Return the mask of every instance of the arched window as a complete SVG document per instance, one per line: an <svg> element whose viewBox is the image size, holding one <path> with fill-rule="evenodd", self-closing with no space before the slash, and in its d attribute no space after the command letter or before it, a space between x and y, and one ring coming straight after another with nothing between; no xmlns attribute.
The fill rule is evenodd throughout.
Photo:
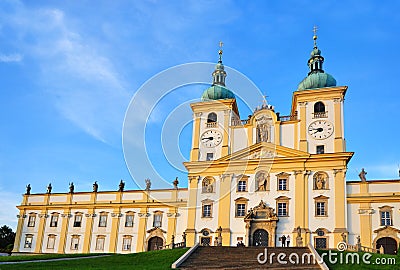
<svg viewBox="0 0 400 270"><path fill-rule="evenodd" d="M207 123L213 123L217 122L217 117L216 113L212 112L210 114L209 112L207 119Z"/></svg>
<svg viewBox="0 0 400 270"><path fill-rule="evenodd" d="M323 103L319 101L315 103L314 106L314 113L324 113L325 111L325 107L324 103Z"/></svg>

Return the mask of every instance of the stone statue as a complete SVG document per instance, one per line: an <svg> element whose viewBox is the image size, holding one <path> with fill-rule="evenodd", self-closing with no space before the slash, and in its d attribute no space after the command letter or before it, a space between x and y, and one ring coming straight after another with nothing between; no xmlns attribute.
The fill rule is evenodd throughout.
<svg viewBox="0 0 400 270"><path fill-rule="evenodd" d="M186 232L183 232L182 237L182 243L183 241L185 248L186 246Z"/></svg>
<svg viewBox="0 0 400 270"><path fill-rule="evenodd" d="M267 178L265 177L265 173L260 173L257 177L257 181L258 187L257 191L265 191L266 189L267 182Z"/></svg>
<svg viewBox="0 0 400 270"><path fill-rule="evenodd" d="M220 225L217 230L218 235L217 240L217 246L222 246L222 228Z"/></svg>
<svg viewBox="0 0 400 270"><path fill-rule="evenodd" d="M367 173L364 169L363 167L359 175L359 179L360 178L362 182L366 182L367 180L366 179L366 175Z"/></svg>
<svg viewBox="0 0 400 270"><path fill-rule="evenodd" d="M125 184L122 179L119 184L119 190L117 191L121 192L124 191Z"/></svg>
<svg viewBox="0 0 400 270"><path fill-rule="evenodd" d="M145 179L146 186L146 190L149 191L151 187L151 180L149 179Z"/></svg>
<svg viewBox="0 0 400 270"><path fill-rule="evenodd" d="M203 192L206 193L212 193L213 191L213 186L212 182L208 179L204 179L203 182Z"/></svg>
<svg viewBox="0 0 400 270"><path fill-rule="evenodd" d="M297 233L297 237L301 237L301 228L299 225L296 229Z"/></svg>
<svg viewBox="0 0 400 270"><path fill-rule="evenodd" d="M296 229L297 233L296 242L296 246L298 247L302 247L303 245L303 240L301 236L301 228L299 225Z"/></svg>
<svg viewBox="0 0 400 270"><path fill-rule="evenodd" d="M359 234L356 238L357 244L361 244L361 240Z"/></svg>
<svg viewBox="0 0 400 270"><path fill-rule="evenodd" d="M260 124L258 125L257 126L257 135L258 141L256 142L267 142L268 140L268 126L265 124Z"/></svg>
<svg viewBox="0 0 400 270"><path fill-rule="evenodd" d="M342 240L343 242L347 243L347 236L344 232L341 234Z"/></svg>
<svg viewBox="0 0 400 270"><path fill-rule="evenodd" d="M74 193L74 185L72 181L69 185L69 193Z"/></svg>
<svg viewBox="0 0 400 270"><path fill-rule="evenodd" d="M178 189L178 183L179 185L178 177L176 177L176 178L173 182L174 189Z"/></svg>
<svg viewBox="0 0 400 270"><path fill-rule="evenodd" d="M52 190L52 186L50 182L47 188L47 194L50 194Z"/></svg>
<svg viewBox="0 0 400 270"><path fill-rule="evenodd" d="M26 187L26 193L24 194L29 195L30 195L31 187L29 183Z"/></svg>
<svg viewBox="0 0 400 270"><path fill-rule="evenodd" d="M98 192L98 185L96 180L93 185L93 192Z"/></svg>
<svg viewBox="0 0 400 270"><path fill-rule="evenodd" d="M323 174L318 174L317 176L315 186L316 184L316 189L321 190L321 189L325 189L325 181L324 177L325 178Z"/></svg>

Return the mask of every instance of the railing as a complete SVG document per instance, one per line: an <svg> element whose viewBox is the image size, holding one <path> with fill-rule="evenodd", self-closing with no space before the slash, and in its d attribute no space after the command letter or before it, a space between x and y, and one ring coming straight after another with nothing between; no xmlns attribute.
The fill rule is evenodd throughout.
<svg viewBox="0 0 400 270"><path fill-rule="evenodd" d="M156 249L160 250L164 249L168 249L185 248L186 246L186 234L185 232L182 236L183 240L182 242L176 243L174 241L175 237L173 234L172 236L171 242L172 243L161 246L156 247Z"/></svg>
<svg viewBox="0 0 400 270"><path fill-rule="evenodd" d="M208 122L207 124L206 122L206 127L209 128L213 128L217 127L217 122Z"/></svg>
<svg viewBox="0 0 400 270"><path fill-rule="evenodd" d="M313 113L313 117L314 119L319 118L327 118L328 116L328 112L315 112L317 113Z"/></svg>
<svg viewBox="0 0 400 270"><path fill-rule="evenodd" d="M232 126L239 126L246 125L249 121L249 119L242 120L238 119L232 119Z"/></svg>
<svg viewBox="0 0 400 270"><path fill-rule="evenodd" d="M347 245L347 250L351 251L355 251L357 252L359 251L373 253L383 253L383 250L378 250L380 249L373 248L362 246L360 245L362 244L357 244L353 245Z"/></svg>
<svg viewBox="0 0 400 270"><path fill-rule="evenodd" d="M278 121L284 122L289 121L293 121L297 120L297 114L285 116L280 116L278 112L277 115Z"/></svg>

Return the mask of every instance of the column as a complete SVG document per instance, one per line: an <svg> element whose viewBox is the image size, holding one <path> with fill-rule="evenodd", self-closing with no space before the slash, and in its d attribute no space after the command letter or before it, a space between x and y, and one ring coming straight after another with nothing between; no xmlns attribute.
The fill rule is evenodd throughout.
<svg viewBox="0 0 400 270"><path fill-rule="evenodd" d="M223 139L222 148L221 157L223 157L229 154L229 147L228 143L229 139L229 124L230 110L224 110L224 122Z"/></svg>
<svg viewBox="0 0 400 270"><path fill-rule="evenodd" d="M69 223L70 217L72 217L70 209L66 209L62 215L61 214L62 220L61 229L59 245L57 252L57 253L64 254L65 252L66 242L68 230Z"/></svg>
<svg viewBox="0 0 400 270"><path fill-rule="evenodd" d="M195 113L194 126L194 130L192 136L193 134L192 148L190 156L190 161L198 161L199 157L199 149L200 123L202 113L200 111L199 113Z"/></svg>
<svg viewBox="0 0 400 270"><path fill-rule="evenodd" d="M308 147L306 126L306 108L307 102L299 102L300 112L299 116L300 122L300 139L299 150L303 151L308 152Z"/></svg>
<svg viewBox="0 0 400 270"><path fill-rule="evenodd" d="M298 236L296 228L299 227L301 228L301 236L303 240L303 244L306 245L309 243L309 238L310 234L308 226L309 226L309 211L308 192L309 194L308 187L308 179L311 172L308 170L303 171L298 170L294 171L295 181L295 201L294 199L295 207L295 225L292 233L293 243L295 246L296 242L296 237Z"/></svg>
<svg viewBox="0 0 400 270"><path fill-rule="evenodd" d="M83 247L82 252L84 253L88 253L90 252L91 240L92 236L93 224L94 215L95 213L94 208L90 208L92 209L88 209L88 213L84 216L86 216L86 223L84 239L83 243Z"/></svg>
<svg viewBox="0 0 400 270"><path fill-rule="evenodd" d="M146 232L146 228L148 215L148 211L147 207L141 209L139 215L138 213L139 218L138 233L137 245L136 252L146 251L145 250Z"/></svg>
<svg viewBox="0 0 400 270"><path fill-rule="evenodd" d="M335 127L334 134L335 132L334 147L334 151L337 152L344 152L345 150L345 145L343 135L342 111L342 106L343 100L342 98L335 98L334 101L334 111Z"/></svg>
<svg viewBox="0 0 400 270"><path fill-rule="evenodd" d="M39 222L37 238L36 243L35 253L42 253L42 247L44 234L47 217L47 210L45 209L43 210L42 210L40 215L39 216Z"/></svg>
<svg viewBox="0 0 400 270"><path fill-rule="evenodd" d="M165 244L169 244L172 243L172 236L176 236L176 228L177 212L177 208L175 207L169 209L169 213L167 213L168 220L167 239ZM172 246L171 248L173 248Z"/></svg>
<svg viewBox="0 0 400 270"><path fill-rule="evenodd" d="M346 217L346 198L345 177L346 169L335 169L334 172L335 191L334 195L335 223L335 228L333 232L334 234L334 246L336 247L338 243L342 241L342 232L347 234Z"/></svg>
<svg viewBox="0 0 400 270"><path fill-rule="evenodd" d="M109 252L112 253L116 253L118 244L118 235L120 220L120 207L113 209L113 213L111 214L112 222L111 228L110 241Z"/></svg>
<svg viewBox="0 0 400 270"><path fill-rule="evenodd" d="M20 210L18 220L17 228L16 233L13 250L12 249L12 253L19 252L19 248L20 246L22 233L24 221L25 221L24 216L26 213L26 211L24 210Z"/></svg>
<svg viewBox="0 0 400 270"><path fill-rule="evenodd" d="M190 247L195 245L196 241L195 237L196 235L195 226L196 220L197 202L197 198L198 186L199 176L189 176L189 185L188 189L189 193L188 202L188 210L187 227L186 231L187 237L187 246Z"/></svg>
<svg viewBox="0 0 400 270"><path fill-rule="evenodd" d="M230 246L230 218L231 196L231 182L232 174L224 174L220 176L220 190L218 206L218 226L222 226L222 246Z"/></svg>

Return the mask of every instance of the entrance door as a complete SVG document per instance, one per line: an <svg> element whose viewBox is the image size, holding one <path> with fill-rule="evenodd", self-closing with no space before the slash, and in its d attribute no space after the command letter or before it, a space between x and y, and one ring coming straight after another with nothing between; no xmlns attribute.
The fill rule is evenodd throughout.
<svg viewBox="0 0 400 270"><path fill-rule="evenodd" d="M378 239L378 241L376 243L376 248L378 249L382 246L383 246L385 255L386 254L390 254L395 255L397 251L397 244L396 240L390 237L385 237Z"/></svg>
<svg viewBox="0 0 400 270"><path fill-rule="evenodd" d="M268 233L266 230L262 229L257 229L253 234L253 246L268 246Z"/></svg>
<svg viewBox="0 0 400 270"><path fill-rule="evenodd" d="M156 250L163 246L163 239L159 237L155 236L151 238L148 241L148 251L155 250Z"/></svg>

